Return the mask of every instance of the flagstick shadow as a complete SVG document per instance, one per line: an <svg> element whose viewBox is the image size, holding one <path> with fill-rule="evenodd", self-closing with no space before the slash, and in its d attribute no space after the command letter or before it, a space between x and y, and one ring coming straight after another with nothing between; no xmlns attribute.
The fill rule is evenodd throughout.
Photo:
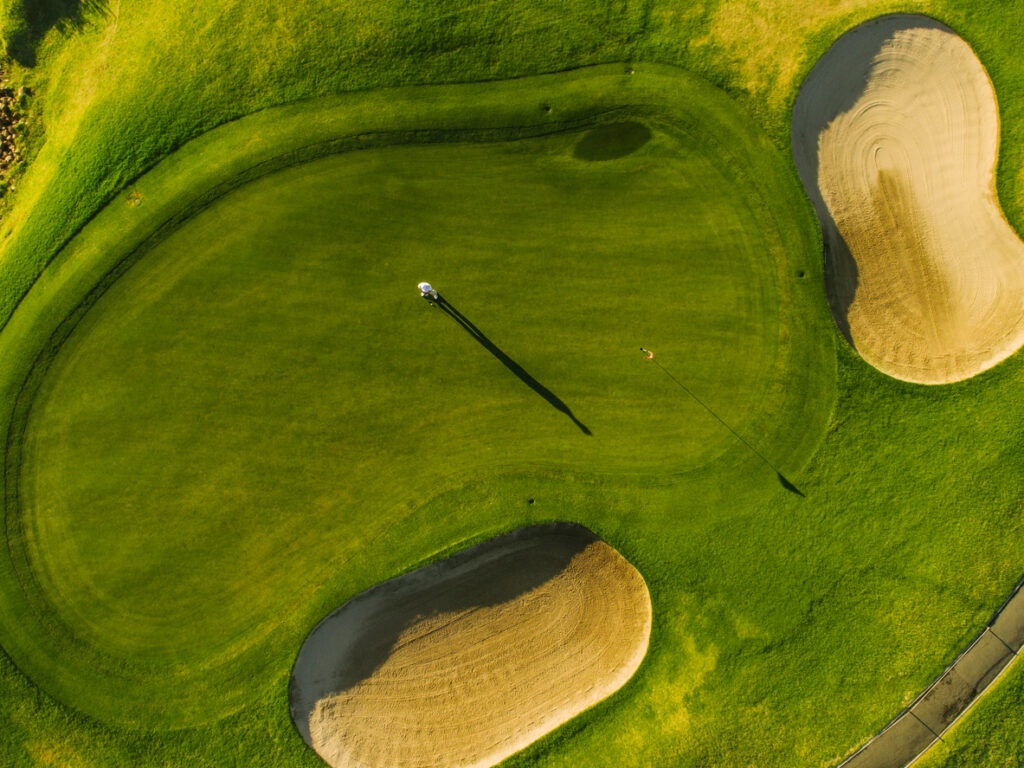
<svg viewBox="0 0 1024 768"><path fill-rule="evenodd" d="M783 476L781 472L776 471L777 476L781 484L786 490L796 494L801 497L805 497L805 494L796 486L784 476Z"/></svg>
<svg viewBox="0 0 1024 768"><path fill-rule="evenodd" d="M768 458L723 419L706 403L695 394L690 388L674 375L659 361L654 359L654 353L641 346L641 351L646 355L645 359L652 361L691 398L697 403L755 455L767 466L776 473L777 478L784 489L801 497L805 497L804 493L781 473Z"/></svg>
<svg viewBox="0 0 1024 768"><path fill-rule="evenodd" d="M535 379L503 351L498 347L455 307L440 294L434 303L454 320L480 344L521 380L549 403L554 408L568 417L585 435L592 435L590 429L577 418L569 407L559 398Z"/></svg>

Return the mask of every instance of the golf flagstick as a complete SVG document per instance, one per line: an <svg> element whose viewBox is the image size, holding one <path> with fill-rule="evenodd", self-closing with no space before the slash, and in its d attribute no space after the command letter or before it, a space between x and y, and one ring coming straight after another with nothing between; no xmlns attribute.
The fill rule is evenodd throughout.
<svg viewBox="0 0 1024 768"><path fill-rule="evenodd" d="M783 487L801 496L805 495L794 485L753 445L737 432L690 389L684 384L658 361L654 359L654 353L642 347L640 349L645 355L645 359L653 362L674 382L708 413L723 426L738 440L744 445L775 473Z"/></svg>

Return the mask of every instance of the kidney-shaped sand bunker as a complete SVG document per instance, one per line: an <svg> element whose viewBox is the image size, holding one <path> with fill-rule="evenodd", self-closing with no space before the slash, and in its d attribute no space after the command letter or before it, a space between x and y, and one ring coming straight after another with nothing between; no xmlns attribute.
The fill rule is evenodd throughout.
<svg viewBox="0 0 1024 768"><path fill-rule="evenodd" d="M303 643L293 671L290 694L292 718L304 739L329 764L336 767L417 766L473 767L494 765L615 691L631 677L647 651L651 622L651 603L643 578L619 553L584 527L559 524L518 529L373 587L350 600L323 620Z"/></svg>
<svg viewBox="0 0 1024 768"><path fill-rule="evenodd" d="M994 180L999 134L995 92L980 61L965 41L941 23L922 16L892 15L866 23L845 34L822 57L802 85L794 107L792 145L795 162L820 219L827 248L826 277L830 303L837 323L864 359L890 376L918 383L939 384L968 378L1008 357L1024 343L1024 246L1002 216L996 196Z"/></svg>

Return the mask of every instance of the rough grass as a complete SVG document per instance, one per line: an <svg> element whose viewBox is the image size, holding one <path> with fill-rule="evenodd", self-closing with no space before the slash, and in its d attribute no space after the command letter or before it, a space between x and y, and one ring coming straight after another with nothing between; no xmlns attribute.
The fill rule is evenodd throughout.
<svg viewBox="0 0 1024 768"><path fill-rule="evenodd" d="M635 765L785 765L828 762L881 726L949 661L1004 597L1020 572L1021 525L1015 512L1024 493L1019 394L1023 373L1019 355L973 381L935 391L901 385L875 373L840 344L840 396L830 434L810 467L797 480L807 499L785 496L732 512L724 498L682 499L659 484L613 490L614 485L534 475L445 495L435 503L513 525L528 518L509 512L523 495L550 491L553 518L584 509L605 520L602 532L645 573L664 567L660 581L686 593L654 607L679 632L654 636L683 652L658 655L621 695L511 762L524 765L598 765L618 759ZM0 317L5 318L56 249L128 183L170 150L218 124L268 106L319 95L408 83L484 80L558 70L602 61L653 60L687 67L728 89L781 148L788 146L788 111L802 76L841 31L880 12L925 11L957 28L977 51L996 85L1002 120L999 190L1002 205L1019 231L1024 211L1024 62L1018 54L1019 9L1015 3L939 2L723 2L622 3L606 9L590 3L316 3L114 4L77 34L55 30L36 44L39 66L16 74L39 88L47 138L0 231L3 273ZM277 694L209 727L154 733L108 728L51 701L0 656L0 763L18 765L132 765L317 764L287 724L283 677ZM1019 670L953 732L957 750L934 758L945 766L1019 762ZM395 540L431 552L416 524L395 532ZM371 553L378 571L404 566L384 545ZM629 529L636 514L657 522L658 535L638 536ZM681 516L696 520L682 541L667 536ZM668 675L674 686L655 686Z"/></svg>

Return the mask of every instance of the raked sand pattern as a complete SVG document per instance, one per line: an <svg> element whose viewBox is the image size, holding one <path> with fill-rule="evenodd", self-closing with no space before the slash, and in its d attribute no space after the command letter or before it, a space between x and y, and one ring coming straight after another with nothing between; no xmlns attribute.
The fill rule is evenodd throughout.
<svg viewBox="0 0 1024 768"><path fill-rule="evenodd" d="M982 64L967 43L946 26L923 16L893 15L867 22L841 37L818 62L800 89L793 112L792 147L796 164L821 221L825 240L827 289L835 320L864 360L892 377L924 384L939 384L966 379L1000 362L1024 344L1024 246L1003 217L996 196L994 179L999 137L998 113L994 90Z"/></svg>
<svg viewBox="0 0 1024 768"><path fill-rule="evenodd" d="M494 765L617 690L632 676L647 651L651 622L651 602L642 576L610 546L580 526L551 525L520 529L381 584L353 598L318 625L304 643L294 667L291 689L292 717L305 740L334 768L472 768Z"/></svg>

